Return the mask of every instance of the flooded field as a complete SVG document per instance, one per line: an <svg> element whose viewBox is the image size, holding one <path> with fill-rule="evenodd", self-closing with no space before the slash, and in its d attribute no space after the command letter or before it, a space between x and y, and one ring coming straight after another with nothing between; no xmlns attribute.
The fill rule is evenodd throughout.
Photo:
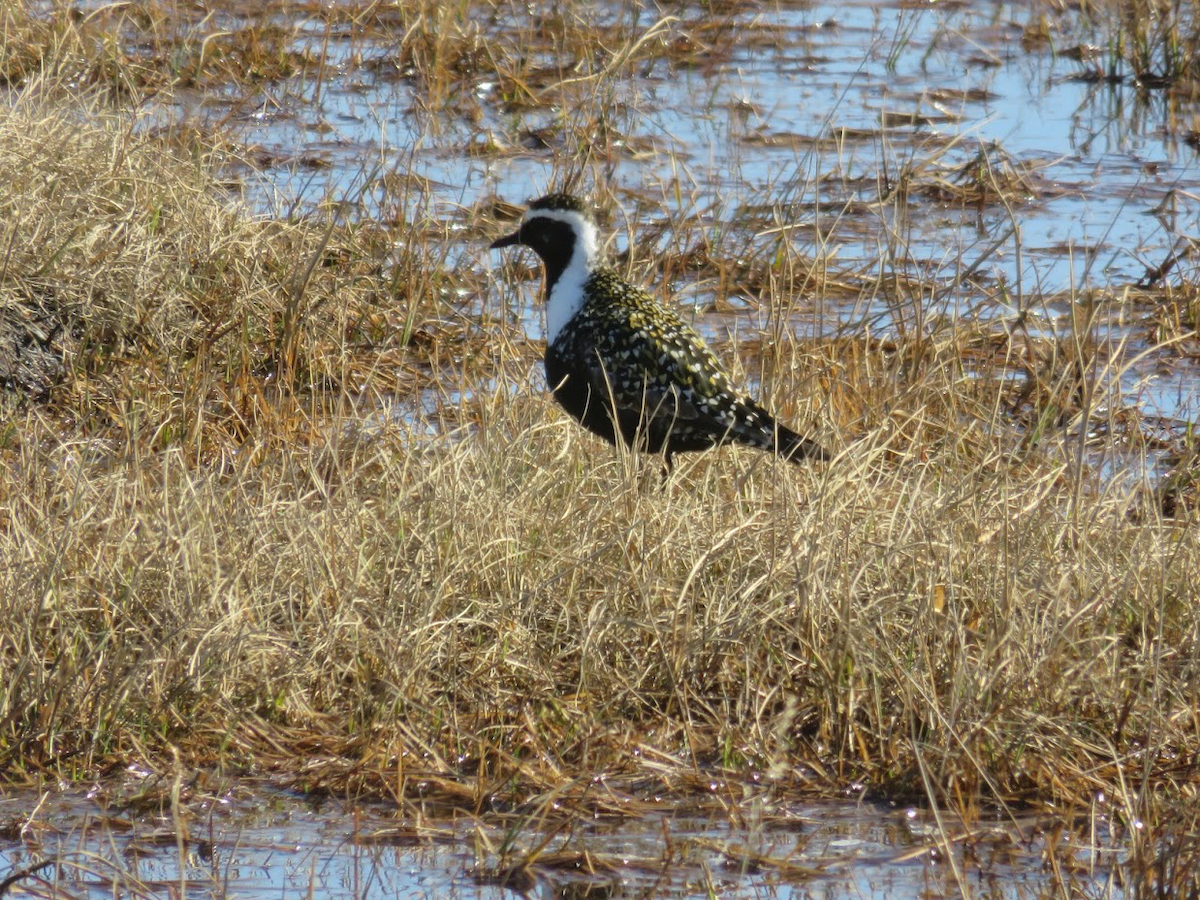
<svg viewBox="0 0 1200 900"><path fill-rule="evenodd" d="M1186 4L991 2L564 2L34 0L0 7L0 468L0 780L63 784L48 792L0 791L0 895L43 897L960 897L1155 898L1200 891L1200 255L1200 22ZM620 273L681 305L739 379L831 451L829 460L797 467L732 448L696 456L668 475L583 433L546 397L537 260L486 250L532 198L561 187L592 196ZM217 784L224 770L265 776Z"/></svg>
<svg viewBox="0 0 1200 900"><path fill-rule="evenodd" d="M1196 134L1175 124L1189 107L1127 79L1107 78L1109 59L1082 28L1071 46L1055 46L1029 5L987 2L928 5L758 3L726 6L715 16L703 5L664 12L639 6L601 5L596 17L648 40L643 65L587 87L610 95L619 120L603 123L619 135L594 135L616 151L602 171L645 220L628 222L625 231L651 231L672 206L736 231L747 207L781 205L795 216L785 226L801 248L849 274L879 267L908 267L951 284L961 261L986 263L953 293L962 313L983 311L1003 283L1013 305L1031 297L1095 285L1136 282L1167 259L1200 216ZM401 174L418 185L410 196L446 216L495 196L516 204L547 191L557 164L568 166L574 111L554 103L514 107L494 73L463 81L440 115L400 66L391 34L369 33L315 17L278 23L295 32L290 51L327 62L320 82L307 73L237 97L185 92L178 114L223 122L258 150L266 182L250 177L247 187L255 201L274 210L353 200L360 215L380 216L382 184L362 180ZM497 40L520 27L501 7L474 26ZM912 186L906 219L897 222L892 194ZM476 263L486 256L465 234L463 252ZM989 176L1013 195L985 194ZM545 47L546 67L566 66Z"/></svg>
<svg viewBox="0 0 1200 900"><path fill-rule="evenodd" d="M300 796L261 782L246 782L156 815L145 811L145 798L126 797L127 806L97 787L88 793L15 794L0 799L0 881L27 870L7 888L13 897L170 897L181 898L307 897L322 900L369 898L620 898L890 898L952 896L1010 898L1114 896L1111 865L1117 858L1108 841L1104 815L1065 832L1048 819L998 817L969 826L914 809L869 802L780 803L758 799L726 808L651 811L629 816L578 820L548 830L539 824L546 810L476 818L399 817L383 804Z"/></svg>
<svg viewBox="0 0 1200 900"><path fill-rule="evenodd" d="M1162 321L1172 313L1138 289L1189 277L1200 208L1196 100L1132 73L1103 43L1101 23L1011 3L851 4L752 3L668 7L610 4L593 10L597 47L616 61L585 76L579 48L558 49L553 30L584 26L551 18L531 33L529 19L502 6L446 18L484 43L530 42L520 51L533 83L515 82L472 57L449 84L433 85L397 47L396 23L377 10L367 28L348 14L280 6L271 20L282 53L304 62L295 74L245 86L182 88L153 117L160 124L223 129L259 170L241 173L241 189L254 208L292 215L333 208L352 221L442 221L445 266L463 277L457 314L503 317L516 308L528 338L541 337L540 311L529 296L513 300L493 277L477 212L541 195L565 172L604 185L619 201L613 252L663 260L647 280L663 279L712 339L735 337L745 353L783 328L796 335L889 337L975 322L1033 350L988 354L1021 379L1076 338L1094 348L1098 406L1142 414L1150 441L1171 445L1200 418L1200 359L1195 342ZM765 285L751 271L787 258L791 274ZM229 11L216 24L234 34L256 22ZM1166 469L1153 451L1147 470L1133 457L1129 467L1154 479Z"/></svg>

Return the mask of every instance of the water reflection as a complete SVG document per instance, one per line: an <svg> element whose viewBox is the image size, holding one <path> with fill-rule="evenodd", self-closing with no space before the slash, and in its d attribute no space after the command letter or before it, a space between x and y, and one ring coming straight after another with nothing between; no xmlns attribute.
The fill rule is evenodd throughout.
<svg viewBox="0 0 1200 900"><path fill-rule="evenodd" d="M677 810L632 818L576 822L547 833L534 830L529 820L455 818L398 821L387 805L302 797L263 783L230 785L221 795L189 802L175 815L168 810L142 811L73 793L13 794L0 801L0 878L51 859L47 868L27 874L10 888L16 895L88 897L147 896L364 898L371 897L510 897L517 893L546 898L641 897L895 898L983 892L992 897L1052 896L1061 888L1041 866L1047 850L1036 821L997 820L968 827L915 810L848 802L757 806L753 803L737 814ZM1110 862L1102 847L1088 847L1081 834L1055 836L1056 863L1070 862L1068 880L1093 896L1102 896Z"/></svg>

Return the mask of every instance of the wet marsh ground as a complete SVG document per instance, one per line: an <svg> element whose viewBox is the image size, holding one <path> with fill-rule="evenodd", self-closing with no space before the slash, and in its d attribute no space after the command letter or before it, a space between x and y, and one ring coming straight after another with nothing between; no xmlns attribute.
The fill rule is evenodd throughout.
<svg viewBox="0 0 1200 900"><path fill-rule="evenodd" d="M59 795L16 794L0 802L0 820L7 823L0 859L8 871L21 872L20 893L38 897L162 896L165 888L200 897L258 896L373 897L511 897L519 893L543 897L892 897L980 892L991 897L1047 896L1056 881L1059 889L1100 894L1112 877L1105 826L1062 830L1056 818L1036 815L962 823L948 813L939 820L926 810L859 800L780 801L748 796L735 803L712 795L678 804L668 800L624 798L626 810L564 824L513 810L485 815L396 821L394 805L366 798L355 801L289 792L263 780L183 785L173 805L158 806L149 773L132 771L122 783Z"/></svg>
<svg viewBox="0 0 1200 900"><path fill-rule="evenodd" d="M135 764L182 855L204 810L234 789L196 790L197 779L263 774L311 795L383 800L401 828L448 827L459 842L522 822L507 853L471 852L506 888L559 891L542 858L600 816L664 830L649 858L673 859L654 797L681 819L712 814L712 797L739 830L750 808L771 810L770 844L803 804L852 796L914 809L946 860L933 891L971 895L1011 881L1004 861L968 884L960 868L1001 829L1037 871L1024 896L1181 896L1200 892L1200 579L1196 242L1200 188L1196 12L1181 4L578 4L539 9L487 3L24 3L0 8L0 379L0 768L23 809L5 813L4 858L19 867L57 850L32 841L50 785L101 784ZM541 377L537 269L529 257L491 258L484 249L529 199L557 186L592 195L624 273L683 305L741 379L757 385L773 409L838 452L831 463L796 469L734 449L693 457L661 485L656 464L601 447L555 410ZM804 894L811 876L798 869L767 884L743 879L725 892ZM668 888L621 874L600 881L638 895ZM762 866L818 864L776 843ZM681 857L682 894L712 892ZM84 812L65 805L55 827L74 835Z"/></svg>

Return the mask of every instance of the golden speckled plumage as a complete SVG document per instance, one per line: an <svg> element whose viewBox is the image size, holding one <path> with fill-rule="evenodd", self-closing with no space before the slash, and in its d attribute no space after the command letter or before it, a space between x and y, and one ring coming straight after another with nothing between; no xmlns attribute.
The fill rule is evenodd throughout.
<svg viewBox="0 0 1200 900"><path fill-rule="evenodd" d="M518 232L494 243L493 248L523 243L534 248L545 262L551 326L545 359L547 378L560 404L589 430L608 440L663 453L669 466L673 454L733 442L750 444L793 460L828 457L822 447L779 424L746 393L736 388L700 335L677 314L594 258L595 230L582 204L572 198L554 194L531 205Z"/></svg>
<svg viewBox="0 0 1200 900"><path fill-rule="evenodd" d="M556 343L562 355L608 362L606 373L610 387L621 395L617 401L641 406L643 389L650 395L650 406L673 387L682 388L689 401L732 427L736 419L723 414L741 404L754 404L751 399L736 389L700 335L673 310L658 303L652 296L622 280L613 269L601 267L594 270L584 289L587 297L579 314L568 324ZM634 396L624 397L626 385L634 391Z"/></svg>

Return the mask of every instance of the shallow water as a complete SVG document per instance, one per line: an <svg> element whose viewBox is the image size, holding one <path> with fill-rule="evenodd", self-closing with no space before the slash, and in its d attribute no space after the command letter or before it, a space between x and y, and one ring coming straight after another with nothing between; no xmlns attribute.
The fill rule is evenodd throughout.
<svg viewBox="0 0 1200 900"><path fill-rule="evenodd" d="M1015 3L883 4L851 2L746 4L720 14L738 36L715 53L653 60L611 80L612 107L625 152L610 161L605 174L612 185L639 197L638 216L666 217L677 200L724 228L728 244L754 240L754 216L743 222L744 209L787 200L795 212L792 244L800 255L832 256L832 269L851 276L901 270L940 288L921 313L927 319L1009 321L1023 310L1031 335L1062 336L1073 326L1058 292L1136 282L1200 225L1200 164L1179 123L1198 114L1156 92L1093 77L1108 63L1084 27L1071 47L1033 40L1036 10ZM423 214L446 220L461 239L446 264L476 270L496 265L479 236L455 224L462 209L496 196L517 204L544 191L569 159L560 137L573 112L550 107L505 108L495 78L485 71L469 82L470 100L439 116L425 110L413 82L392 63L395 35L362 33L315 18L278 21L295 32L292 48L326 60L324 73L225 92L182 92L157 120L221 121L252 150L262 169L243 173L245 195L255 207L294 214L331 202L350 218ZM1200 357L1153 349L1146 361L1133 360L1148 347L1140 312L1121 307L1095 322L1094 334L1122 345L1100 391L1178 431L1200 416ZM882 180L909 170L921 180L960 184L973 161L1017 172L1025 185L1006 203L954 203L917 189L901 204L883 198ZM787 321L796 333L890 333L904 311L886 302L813 297ZM708 334L763 334L771 312L732 296L730 314L700 314L698 323ZM662 26L672 40L707 40L704 14L684 4ZM597 8L598 21L637 19L641 30L652 30L661 12L614 2ZM518 27L520 14L502 8L477 27L495 41ZM708 286L672 283L685 307L711 308ZM541 335L540 310L530 306L520 313L530 338Z"/></svg>
<svg viewBox="0 0 1200 900"><path fill-rule="evenodd" d="M984 271L1029 294L1138 278L1165 258L1179 234L1198 221L1200 175L1196 151L1182 141L1164 96L1125 85L1082 80L1099 63L1070 57L1092 49L1022 46L1023 27L1033 15L1025 5L988 2L964 4L752 4L733 20L746 36L716 62L681 66L665 58L614 84L628 146L639 148L615 161L609 173L613 184L670 199L663 186L682 184L692 206L736 212L734 197L773 200L819 183L819 196L797 196L800 225L828 233L846 267L876 263L886 248L887 208L844 209L854 201L877 205L880 173L910 162L955 169L992 147L1033 168L1033 191L1011 212L998 203L980 209L913 200L914 220L903 225L911 265L950 278L950 269L1016 225L1020 232L990 258ZM482 120L421 115L413 88L403 79L374 78L361 58L384 64L391 50L386 40L366 41L313 20L301 23L295 47L327 56L331 74L319 84L309 79L262 89L256 103L239 96L234 124L238 134L262 150L265 180L249 183L256 202L281 205L357 197L366 171L395 171L420 182L422 199L445 214L493 193L515 203L544 192L558 161L551 133L561 110L502 111L495 82L482 75L473 84ZM221 116L233 107L228 96L185 95L180 114ZM697 16L685 10L671 32L688 33ZM362 195L361 213L378 215L377 194ZM508 21L501 15L479 27L502 36ZM485 133L503 140L492 152L477 152ZM642 10L640 25L649 30L657 14ZM632 15L614 3L612 15Z"/></svg>
<svg viewBox="0 0 1200 900"><path fill-rule="evenodd" d="M966 891L991 897L1053 896L1056 877L1094 897L1108 896L1106 855L1057 838L1056 875L1052 877L1037 822L997 821L968 828L943 819L948 845L931 813L868 803L828 802L764 806L752 802L725 813L675 810L633 818L578 821L552 835L530 871L497 884L516 858L548 837L533 826L537 816L482 822L468 817L399 821L387 805L308 798L262 783L242 782L206 800L192 800L181 819L124 808L98 788L90 793L11 794L0 801L0 878L47 859L57 862L14 883L12 895L91 897L219 897L404 898L512 897L519 891L533 897L830 898L957 896ZM508 842L515 849L505 858L498 851Z"/></svg>
<svg viewBox="0 0 1200 900"><path fill-rule="evenodd" d="M1158 347L1155 298L1128 300L1119 291L1143 278L1200 230L1200 104L1103 76L1108 65L1101 30L1082 23L1082 13L1000 0L720 3L655 5L616 1L568 9L567 15L593 15L608 56L633 34L657 34L673 49L620 68L576 109L551 102L512 106L498 75L486 65L470 66L437 103L421 92L419 74L398 65L399 29L377 5L357 28L349 15L325 15L326 6L281 3L269 12L288 50L306 55L299 74L183 88L151 100L143 127L213 128L235 140L254 167L231 172L233 187L252 209L289 216L333 210L347 220L383 221L394 241L405 241L405 222L435 223L436 262L461 275L459 296L444 298L447 313L472 321L499 314L536 340L542 336L541 307L532 301L533 286L498 277L499 254L489 253L477 222L495 199L516 203L541 194L577 160L576 134L604 105L608 157L586 171L615 188L614 251L642 239L636 259L687 257L687 249L653 226L679 220L711 230L718 255L764 261L779 234L795 260L823 260L844 290L798 290L794 307L778 297L716 296L712 278L674 270L664 286L708 337L735 337L744 355L782 329L798 335L877 337L966 322L1042 343L1024 358L963 362L979 376L1028 378L1039 354L1061 361L1077 330L1098 349L1088 430L1108 411L1129 411L1138 422L1132 447L1166 447L1167 468L1185 453L1200 418L1200 353L1195 335ZM263 16L259 5L227 0L208 13L182 9L171 25L183 51L222 31L235 33ZM462 5L483 44L508 49L538 13L537 7ZM981 166L1012 179L1004 201L955 194ZM1094 467L1126 480L1155 480L1165 467L1133 454ZM478 390L471 386L397 406L396 416L419 419ZM527 54L545 74L569 69L545 40ZM913 291L874 289L893 275L919 280ZM1071 303L1090 288L1106 289L1095 310ZM1037 16L1060 15L1065 28L1042 36ZM1185 261L1165 279L1196 278L1195 261ZM327 9L363 12L352 0L335 0ZM96 11L111 4L80 0L78 9ZM603 32L613 22L637 23L633 29ZM146 52L132 36L128 53Z"/></svg>

